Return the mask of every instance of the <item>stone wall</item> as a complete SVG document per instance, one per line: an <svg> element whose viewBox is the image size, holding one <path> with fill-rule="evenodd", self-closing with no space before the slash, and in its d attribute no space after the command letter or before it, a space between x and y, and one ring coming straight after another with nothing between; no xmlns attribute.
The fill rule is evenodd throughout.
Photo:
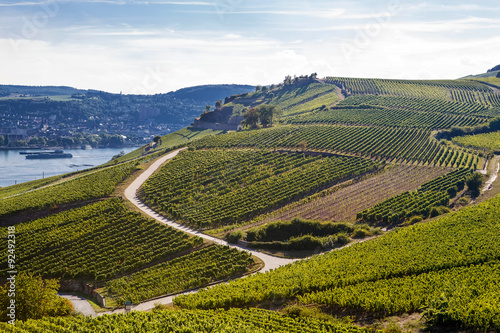
<svg viewBox="0 0 500 333"><path fill-rule="evenodd" d="M96 301L101 307L106 307L106 301L104 297L96 291L94 286L93 286L88 283L81 281L76 281L60 280L60 291L67 292L80 292L88 296Z"/></svg>

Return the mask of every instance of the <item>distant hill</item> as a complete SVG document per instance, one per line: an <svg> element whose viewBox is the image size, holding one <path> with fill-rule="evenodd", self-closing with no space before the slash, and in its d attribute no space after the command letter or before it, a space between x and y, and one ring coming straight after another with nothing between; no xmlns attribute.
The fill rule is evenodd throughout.
<svg viewBox="0 0 500 333"><path fill-rule="evenodd" d="M483 78L494 77L498 77L499 74L500 76L500 65L498 65L490 69L485 73L473 75L470 75L463 78Z"/></svg>
<svg viewBox="0 0 500 333"><path fill-rule="evenodd" d="M255 87L248 85L226 85L206 85L190 87L163 94L147 95L138 95L116 94L93 90L82 90L69 87L0 85L0 129L19 128L28 130L28 137L44 137L48 139L56 139L60 137L76 137L77 133L90 134L98 134L103 133L124 135L128 137L145 138L157 135L163 135L190 125L193 119L206 109L206 105L214 105L217 100L224 99L229 96L253 91Z"/></svg>
<svg viewBox="0 0 500 333"><path fill-rule="evenodd" d="M500 65L498 65L496 66L491 69L486 72L489 72L500 71Z"/></svg>
<svg viewBox="0 0 500 333"><path fill-rule="evenodd" d="M87 92L87 90L83 90L70 87L66 86L33 86L11 85L0 85L0 95L6 96L8 94L17 94L39 96L49 96L64 95L83 94Z"/></svg>

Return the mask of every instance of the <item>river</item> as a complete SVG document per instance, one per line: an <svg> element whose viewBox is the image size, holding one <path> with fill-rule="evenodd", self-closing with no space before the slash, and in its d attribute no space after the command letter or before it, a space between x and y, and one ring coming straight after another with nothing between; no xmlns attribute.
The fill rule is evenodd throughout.
<svg viewBox="0 0 500 333"><path fill-rule="evenodd" d="M89 168L108 162L114 156L123 151L127 153L138 148L136 147L128 147L126 148L109 148L82 150L83 149L65 149L64 152L73 154L73 158L51 159L26 159L25 155L18 154L21 151L27 151L40 152L40 150L0 150L0 187L4 187L29 181Z"/></svg>

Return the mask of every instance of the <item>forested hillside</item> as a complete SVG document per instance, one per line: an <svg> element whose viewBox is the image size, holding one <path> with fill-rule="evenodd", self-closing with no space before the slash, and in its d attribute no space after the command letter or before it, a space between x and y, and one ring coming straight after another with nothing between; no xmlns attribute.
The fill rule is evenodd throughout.
<svg viewBox="0 0 500 333"><path fill-rule="evenodd" d="M2 86L3 97L0 97L0 146L52 145L77 145L88 144L98 146L101 140L92 137L106 133L112 135L124 135L135 143L142 143L145 137L149 143L152 135L160 135L189 126L193 119L209 105L214 105L218 100L234 94L251 91L254 87L242 85L207 85L181 89L167 94L143 95L135 95L115 94L91 90L79 90L67 87L44 87ZM25 138L8 139L8 129L26 129ZM61 141L62 136L74 140L73 144L69 140Z"/></svg>

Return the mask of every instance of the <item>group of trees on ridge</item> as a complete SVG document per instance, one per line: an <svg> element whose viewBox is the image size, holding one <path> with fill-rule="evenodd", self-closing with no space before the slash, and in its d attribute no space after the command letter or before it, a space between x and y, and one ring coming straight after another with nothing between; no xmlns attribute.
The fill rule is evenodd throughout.
<svg viewBox="0 0 500 333"><path fill-rule="evenodd" d="M247 110L243 115L244 119L242 125L246 126L250 128L257 128L259 122L264 127L271 127L273 124L273 120L279 117L282 113L281 109L275 105L260 105L260 106L253 108Z"/></svg>

